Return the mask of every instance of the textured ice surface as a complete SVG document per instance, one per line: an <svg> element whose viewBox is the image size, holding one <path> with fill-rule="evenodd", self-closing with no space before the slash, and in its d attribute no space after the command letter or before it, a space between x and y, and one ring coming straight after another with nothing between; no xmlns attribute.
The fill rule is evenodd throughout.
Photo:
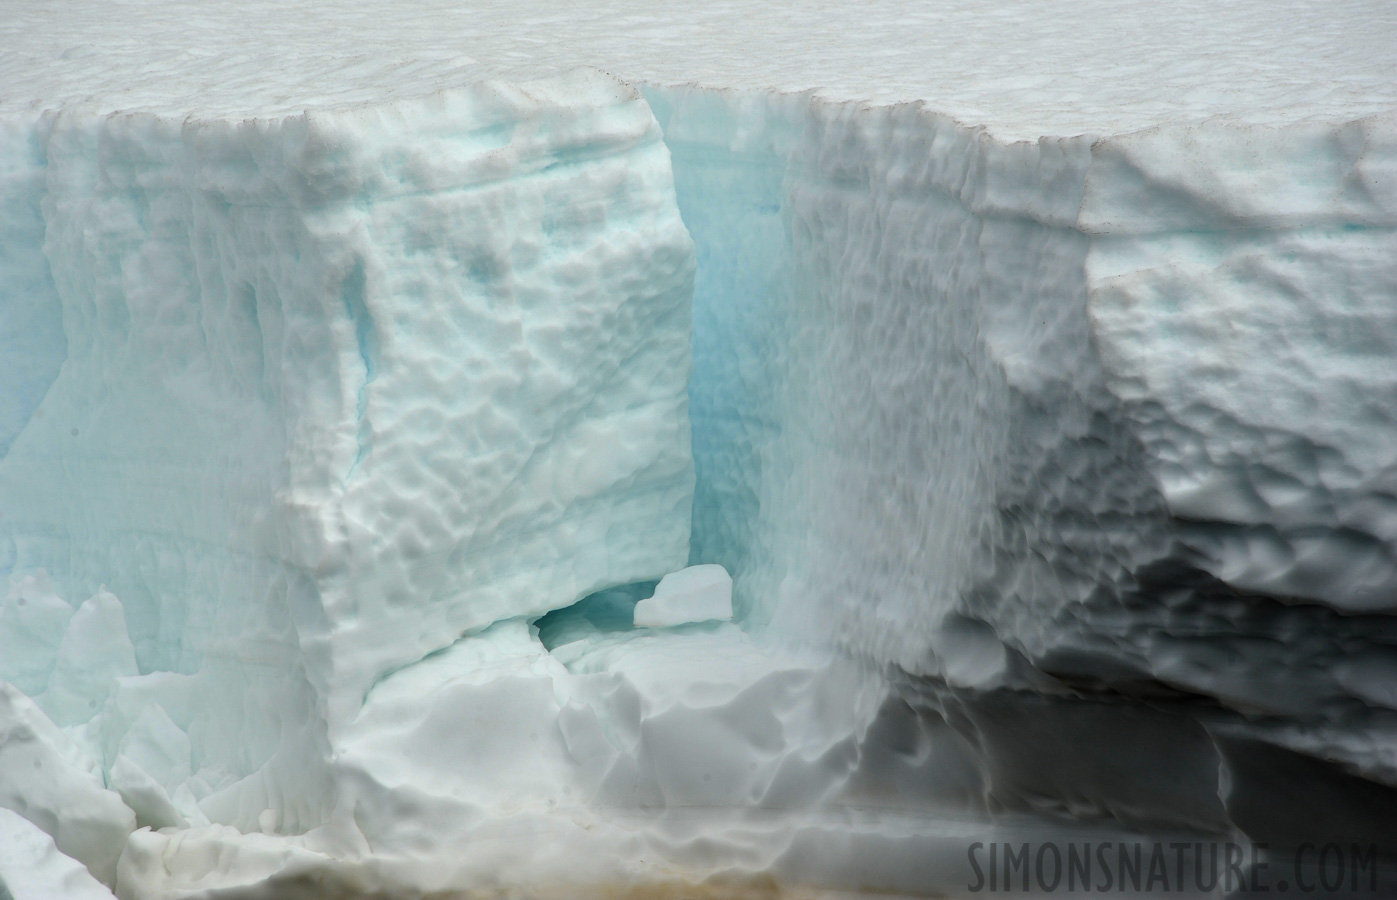
<svg viewBox="0 0 1397 900"><path fill-rule="evenodd" d="M416 3L362 6L37 4L0 15L0 567L8 582L0 620L0 800L126 898L220 892L275 897L465 889L575 898L644 882L925 892L964 885L967 843L1071 834L1231 835L1289 846L1306 839L1388 840L1397 817L1397 367L1397 90L1389 73L1397 20L1389 3L1173 3L1160 10L1119 3L602 6ZM732 573L731 623L685 612L646 628L646 596L713 563Z"/></svg>
<svg viewBox="0 0 1397 900"><path fill-rule="evenodd" d="M686 401L691 246L672 201L666 149L640 95L597 74L550 85L477 87L402 104L277 120L180 122L148 116L61 116L43 130L45 222L30 250L47 257L69 345L59 374L0 464L4 529L15 572L49 571L69 596L109 585L123 601L136 655L112 642L111 607L95 600L73 615L41 702L61 725L85 723L103 705L110 677L164 671L189 675L204 698L187 720L213 796L198 798L217 818L251 826L273 797L296 796L288 827L313 825L331 802L323 777L304 772L378 677L499 618L546 612L603 586L662 575L685 561L692 482Z"/></svg>

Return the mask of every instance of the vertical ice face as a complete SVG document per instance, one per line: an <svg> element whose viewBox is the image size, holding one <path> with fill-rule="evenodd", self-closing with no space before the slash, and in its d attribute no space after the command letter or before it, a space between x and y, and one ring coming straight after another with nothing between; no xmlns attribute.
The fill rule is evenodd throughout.
<svg viewBox="0 0 1397 900"><path fill-rule="evenodd" d="M86 596L104 583L121 599L141 673L171 672L161 703L195 737L193 766L227 789L203 803L216 819L254 828L265 807L289 806L285 830L309 828L325 810L328 787L308 775L376 679L499 619L543 613L608 585L659 577L686 562L693 478L687 411L692 244L675 209L667 150L644 99L604 75L581 74L520 87L482 85L412 101L241 121L65 111L32 124L6 189L24 193L6 227L28 243L5 250L28 267L4 277L6 327L23 330L21 386L44 400L6 405L2 426L16 432L0 462L0 534L16 575L47 568L63 597ZM147 703L133 685L110 701L129 724ZM66 343L12 318L61 321Z"/></svg>
<svg viewBox="0 0 1397 900"><path fill-rule="evenodd" d="M1097 177L1083 204L1084 227L1099 233L1088 264L1094 287L1091 308L1114 392L1129 402L1171 513L1183 521L1208 573L1242 590L1320 603L1348 613L1397 612L1397 413L1390 401L1396 391L1397 312L1391 297L1397 278L1397 170L1397 123L1380 117L1335 127L1302 126L1281 133L1209 123L1177 134L1121 137L1100 150ZM1168 199L1141 203L1141 183Z"/></svg>
<svg viewBox="0 0 1397 900"><path fill-rule="evenodd" d="M974 593L977 578L1006 578L1014 567L998 565L1038 540L1061 546L1081 563L1026 577L1107 579L1172 552L1159 530L1180 519L1214 526L1184 529L1211 559L1210 572L1235 587L1309 599L1352 612L1381 608L1390 600L1386 479L1393 464L1386 403L1392 322L1382 303L1392 283L1391 122L1377 117L1344 128L1297 126L1275 136L1263 160L1257 130L1217 123L1105 139L1059 138L1005 145L912 105L882 108L724 92L652 90L674 152L680 203L699 243L693 398L698 485L694 562L711 556L766 582L741 592L740 605L784 603L780 583L804 566L795 606L835 596L903 606L886 620L900 622ZM1012 502L1026 516L1080 516L1030 536L992 510ZM1090 593L1091 585L1019 585L1046 596ZM1136 544L1089 551L1078 539ZM913 600L895 581L934 600Z"/></svg>
<svg viewBox="0 0 1397 900"><path fill-rule="evenodd" d="M859 655L924 671L942 619L959 609L995 530L995 493L1016 449L1013 433L1028 426L1013 408L1018 395L1055 393L1071 402L1089 377L1082 266L1088 243L1068 226L1080 201L1087 144L1072 140L993 155L975 133L911 105L881 109L819 102L805 96L765 97L718 92L652 91L674 153L678 197L700 249L695 304L695 377L691 387L697 471L693 562L720 561L736 574L735 609L752 620L842 643ZM1048 430L1083 426L1052 421Z"/></svg>
<svg viewBox="0 0 1397 900"><path fill-rule="evenodd" d="M1394 159L1391 118L1263 130L1224 122L1153 129L1135 135L1006 143L913 105L882 107L694 89L650 91L674 154L679 203L698 244L693 403L697 476L692 563L721 562L734 573L734 608L747 622L824 641L903 672L982 748L987 795L1000 805L1217 827L1232 799L1206 775L1168 791L1061 778L1088 739L1037 739L1035 759L1016 755L1024 734L1005 725L1017 714L1059 721L1062 734L1103 728L1093 704L1064 699L1079 690L1171 699L1183 713L1121 724L1112 752L1147 769L1159 746L1172 745L1194 774L1228 768L1242 786L1258 775L1247 753L1217 750L1193 718L1192 697L1221 705L1206 723L1215 741L1320 754L1383 784L1394 778L1389 653L1392 588L1393 357ZM1286 721L1262 726L1248 719L1260 709Z"/></svg>
<svg viewBox="0 0 1397 900"><path fill-rule="evenodd" d="M31 417L56 376L67 348L60 307L45 257L34 251L43 244L44 222L40 207L44 193L46 169L42 142L29 124L7 120L0 126L0 207L6 211L0 217L0 270L6 274L0 282L0 371L5 372L6 388L0 395L0 459ZM13 564L13 546L0 538L0 573L8 572Z"/></svg>

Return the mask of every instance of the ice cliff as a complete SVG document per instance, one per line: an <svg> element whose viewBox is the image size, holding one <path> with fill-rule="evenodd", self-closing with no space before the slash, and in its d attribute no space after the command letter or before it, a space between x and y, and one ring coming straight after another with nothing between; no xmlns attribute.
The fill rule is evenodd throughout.
<svg viewBox="0 0 1397 900"><path fill-rule="evenodd" d="M1098 3L848 9L447 7L424 3L354 9L36 6L0 23L0 487L0 839L0 884L25 897L310 897L451 892L576 898L626 889L964 891L969 842L1069 835L1373 842L1397 860L1397 141L1396 18L1385 4L1177 6L1147 24L1129 7Z"/></svg>

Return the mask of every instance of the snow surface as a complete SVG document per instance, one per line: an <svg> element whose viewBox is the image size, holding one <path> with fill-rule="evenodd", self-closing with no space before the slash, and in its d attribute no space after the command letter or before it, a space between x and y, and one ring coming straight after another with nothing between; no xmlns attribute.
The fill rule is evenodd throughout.
<svg viewBox="0 0 1397 900"><path fill-rule="evenodd" d="M1397 101L1397 87L1388 76L1397 30L1397 12L1384 0L1210 2L1175 0L1143 12L1137 4L1102 0L1008 0L991 5L958 2L765 4L721 0L707 3L591 2L522 5L508 0L376 2L339 5L262 2L62 2L12 3L0 25L0 113L93 104L102 112L119 109L227 118L294 114L304 109L408 97L487 78L530 81L583 65L602 69L628 82L781 92L815 90L832 99L885 104L921 100L967 124L1013 138L1136 131L1167 121L1225 115L1253 124L1283 125L1309 118L1356 118L1390 110Z"/></svg>
<svg viewBox="0 0 1397 900"><path fill-rule="evenodd" d="M1397 311L1397 16L1389 3L1053 4L543 5L26 4L0 14L0 575L0 830L29 849L16 879L77 878L60 853L124 897L343 895L467 890L576 898L628 889L805 887L922 893L965 886L967 843L1064 835L1232 835L1274 843L1388 836L1397 817ZM681 582L719 571L726 606L646 618Z"/></svg>
<svg viewBox="0 0 1397 900"><path fill-rule="evenodd" d="M60 852L49 835L21 816L5 808L0 809L0 890L7 890L7 900L104 900L112 900L113 893L92 877L82 865Z"/></svg>
<svg viewBox="0 0 1397 900"><path fill-rule="evenodd" d="M35 704L8 683L0 683L0 784L0 807L16 813L43 830L56 844L58 852L84 865L89 873L109 885L114 883L117 863L127 837L136 827L135 817L116 793L105 789L99 764L43 715ZM48 859L47 843L35 843L24 829L17 829L6 819L5 829L46 867L57 866L61 874L64 867ZM0 876L7 880L22 873L24 866Z"/></svg>

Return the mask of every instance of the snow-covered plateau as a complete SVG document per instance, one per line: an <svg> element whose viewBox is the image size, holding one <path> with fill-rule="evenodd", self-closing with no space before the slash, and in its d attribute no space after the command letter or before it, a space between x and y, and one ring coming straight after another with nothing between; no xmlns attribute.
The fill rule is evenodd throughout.
<svg viewBox="0 0 1397 900"><path fill-rule="evenodd" d="M1087 842L1236 842L1260 868L1308 844L1373 848L1384 880L1397 864L1397 7L1385 0L768 4L737 2L48 2L0 3L0 897L147 900L376 897L687 898L977 894L975 846Z"/></svg>

